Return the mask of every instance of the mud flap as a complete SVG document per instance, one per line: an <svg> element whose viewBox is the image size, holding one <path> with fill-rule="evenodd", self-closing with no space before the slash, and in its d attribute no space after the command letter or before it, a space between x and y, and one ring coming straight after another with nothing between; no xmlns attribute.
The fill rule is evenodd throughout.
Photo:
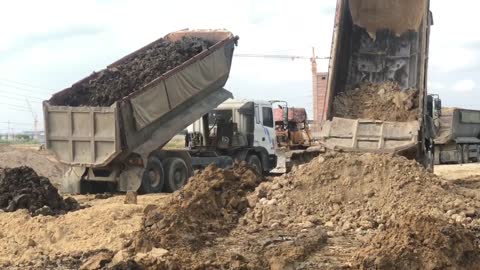
<svg viewBox="0 0 480 270"><path fill-rule="evenodd" d="M132 191L136 191L140 188L141 184L142 177L144 169L140 167L132 167L122 171L122 172L119 177L118 183L117 190L123 192Z"/></svg>
<svg viewBox="0 0 480 270"><path fill-rule="evenodd" d="M60 191L61 193L78 194L80 193L80 182L87 168L83 167L76 167L72 166L65 172L62 184L61 183Z"/></svg>

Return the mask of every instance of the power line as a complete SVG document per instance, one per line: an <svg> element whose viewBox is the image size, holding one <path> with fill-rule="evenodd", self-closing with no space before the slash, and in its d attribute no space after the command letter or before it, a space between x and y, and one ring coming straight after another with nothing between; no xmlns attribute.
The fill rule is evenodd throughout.
<svg viewBox="0 0 480 270"><path fill-rule="evenodd" d="M1 97L7 98L7 100L9 99L14 100L25 101L25 99L24 98L14 97L9 96L0 94L0 98ZM34 101L31 102L36 103L42 104L41 103L43 102L39 101L34 100Z"/></svg>
<svg viewBox="0 0 480 270"><path fill-rule="evenodd" d="M329 57L324 57L310 56L306 56L286 55L276 55L270 54L272 55L266 54L234 54L234 56L238 57L257 58L269 58L288 59L294 60L297 59L305 59L312 60L310 59L323 60L327 60L331 58Z"/></svg>
<svg viewBox="0 0 480 270"><path fill-rule="evenodd" d="M29 94L27 95L42 95L40 92L40 94L37 92L32 90L28 90L19 88L12 87L16 89L12 91L21 91L27 93ZM3 93L10 93L12 92L4 89L0 89ZM38 96L34 98L40 99L44 99L42 97ZM10 87L12 86L7 86ZM49 94L44 94L47 95ZM1 82L0 84L1 86Z"/></svg>
<svg viewBox="0 0 480 270"><path fill-rule="evenodd" d="M27 126L25 125L32 126L33 126L33 123L26 123L14 122L10 122L6 121L8 122L0 122L0 124L5 124L18 125L22 125Z"/></svg>
<svg viewBox="0 0 480 270"><path fill-rule="evenodd" d="M9 82L10 84L14 83L15 84L26 86L32 88L38 89L40 90L53 91L55 90L45 88L43 87L34 86L34 85L28 83L16 81L14 80L2 78L0 78L0 82L1 81Z"/></svg>

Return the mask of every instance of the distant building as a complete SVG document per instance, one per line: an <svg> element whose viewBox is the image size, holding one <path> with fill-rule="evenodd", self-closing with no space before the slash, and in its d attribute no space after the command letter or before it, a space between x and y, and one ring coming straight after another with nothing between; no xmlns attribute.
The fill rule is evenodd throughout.
<svg viewBox="0 0 480 270"><path fill-rule="evenodd" d="M326 120L328 107L327 107L326 95L327 87L328 73L324 72L317 72L317 66L316 62L312 57L312 86L313 94L312 92L313 100L313 132L317 134L320 130L321 124Z"/></svg>

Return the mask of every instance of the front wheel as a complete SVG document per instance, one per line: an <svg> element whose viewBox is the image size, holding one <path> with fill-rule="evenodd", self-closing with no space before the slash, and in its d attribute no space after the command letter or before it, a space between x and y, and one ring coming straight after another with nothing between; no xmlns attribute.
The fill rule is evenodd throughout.
<svg viewBox="0 0 480 270"><path fill-rule="evenodd" d="M189 177L190 177L189 173L189 169L186 163L182 158L169 158L165 160L166 175L165 192L173 192L183 187L187 182Z"/></svg>
<svg viewBox="0 0 480 270"><path fill-rule="evenodd" d="M142 181L140 191L144 193L159 193L163 190L165 183L165 175L163 166L160 160L154 156L149 159L146 167L142 177Z"/></svg>
<svg viewBox="0 0 480 270"><path fill-rule="evenodd" d="M263 172L263 170L261 162L257 155L253 155L255 154L248 156L246 161L249 165L255 169L255 171L261 175Z"/></svg>

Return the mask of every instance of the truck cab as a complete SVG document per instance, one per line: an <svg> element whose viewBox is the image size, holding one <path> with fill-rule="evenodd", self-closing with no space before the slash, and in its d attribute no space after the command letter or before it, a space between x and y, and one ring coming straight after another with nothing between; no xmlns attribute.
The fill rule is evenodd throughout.
<svg viewBox="0 0 480 270"><path fill-rule="evenodd" d="M276 141L272 105L270 102L264 101L237 100L229 99L188 127L188 133L186 137L186 145L190 149L190 153L192 157L192 164L194 168L201 168L213 162L222 168L231 164L234 160L245 161L256 169L260 173L265 173L276 167L277 160L275 151L276 149Z"/></svg>

